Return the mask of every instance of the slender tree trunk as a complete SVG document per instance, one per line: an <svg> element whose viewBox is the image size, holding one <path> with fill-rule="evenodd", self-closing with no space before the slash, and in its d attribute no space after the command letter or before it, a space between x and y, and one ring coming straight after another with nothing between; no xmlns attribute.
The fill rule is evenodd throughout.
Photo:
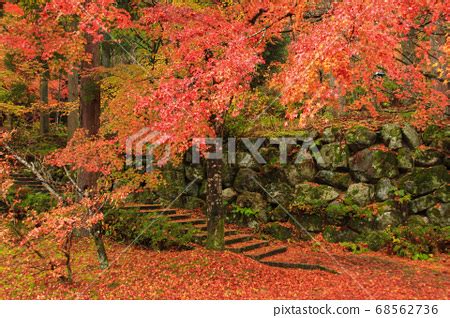
<svg viewBox="0 0 450 318"><path fill-rule="evenodd" d="M48 104L48 99L49 101L48 94L49 92L48 89L49 73L47 69L47 71L45 71L40 80L40 102L43 104ZM49 115L47 111L41 111L40 114L40 133L43 134L47 134L49 131Z"/></svg>
<svg viewBox="0 0 450 318"><path fill-rule="evenodd" d="M206 247L213 250L224 250L224 224L225 218L222 195L222 169L223 163L222 158L218 159L207 159L206 162L207 184L207 212L208 222L207 229L208 233Z"/></svg>
<svg viewBox="0 0 450 318"><path fill-rule="evenodd" d="M96 77L92 70L100 65L100 48L99 43L93 43L91 36L86 35L86 42L85 51L92 56L92 61L83 63L82 68L84 73L80 80L80 127L86 130L89 136L94 136L98 134L100 126L100 86ZM102 227L101 223L96 223L90 230L94 240L101 268L107 268L109 265L105 247L102 237ZM81 169L78 173L78 186L83 191L88 191L96 187L98 174Z"/></svg>
<svg viewBox="0 0 450 318"><path fill-rule="evenodd" d="M71 102L78 100L78 75L76 71L74 70L73 72L69 74L68 79L68 101ZM78 109L71 111L68 115L68 139L70 140L72 137L75 131L79 126L79 109Z"/></svg>

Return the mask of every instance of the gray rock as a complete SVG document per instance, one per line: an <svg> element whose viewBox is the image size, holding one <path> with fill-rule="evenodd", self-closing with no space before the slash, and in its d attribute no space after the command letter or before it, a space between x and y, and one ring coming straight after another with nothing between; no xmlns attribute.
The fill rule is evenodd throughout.
<svg viewBox="0 0 450 318"><path fill-rule="evenodd" d="M289 228L281 225L277 223L269 223L271 224L267 224L265 228L263 229L263 233L267 234L273 237L278 240L286 241L292 237L292 230Z"/></svg>
<svg viewBox="0 0 450 318"><path fill-rule="evenodd" d="M386 178L381 178L377 183L375 187L375 196L377 200L381 201L385 201L393 197L393 194L397 188L393 185L390 179Z"/></svg>
<svg viewBox="0 0 450 318"><path fill-rule="evenodd" d="M343 169L348 167L349 153L348 147L346 145L342 145L338 143L332 143L328 144L324 144L320 150L320 154L323 160L318 162L318 164L321 168L334 170L339 169Z"/></svg>
<svg viewBox="0 0 450 318"><path fill-rule="evenodd" d="M293 198L293 189L289 184L285 183L274 183L267 185L266 190L268 192L267 197L268 202L276 204L280 204L284 207L287 208L290 203L292 202Z"/></svg>
<svg viewBox="0 0 450 318"><path fill-rule="evenodd" d="M315 179L317 182L332 186L340 189L345 190L349 187L352 181L351 177L349 173L337 172L325 170L321 170L316 174Z"/></svg>
<svg viewBox="0 0 450 318"><path fill-rule="evenodd" d="M239 168L241 168L258 169L260 165L253 157L249 152L237 152L236 155L236 161Z"/></svg>
<svg viewBox="0 0 450 318"><path fill-rule="evenodd" d="M431 166L437 165L441 163L443 155L435 150L429 149L424 150L416 149L413 155L413 159L416 166L428 167Z"/></svg>
<svg viewBox="0 0 450 318"><path fill-rule="evenodd" d="M376 133L372 131L366 127L362 126L357 126L352 128L347 132L345 137L347 143L351 150L355 151L367 148L374 144L376 140Z"/></svg>
<svg viewBox="0 0 450 318"><path fill-rule="evenodd" d="M388 204L384 204L379 210L379 214L376 218L375 221L375 225L376 229L381 230L383 230L389 227L393 227L398 225L401 224L403 218L402 217L401 213L394 207Z"/></svg>
<svg viewBox="0 0 450 318"><path fill-rule="evenodd" d="M410 147L415 148L417 147L422 143L420 135L417 132L411 125L407 124L403 127L402 131L405 138L405 140Z"/></svg>
<svg viewBox="0 0 450 318"><path fill-rule="evenodd" d="M409 205L409 208L412 213L418 213L424 211L433 206L436 204L437 200L432 194L429 194L410 201L408 205Z"/></svg>
<svg viewBox="0 0 450 318"><path fill-rule="evenodd" d="M340 130L338 128L334 127L327 127L329 128L325 128L322 134L321 139L322 143L331 143L336 141L338 135Z"/></svg>
<svg viewBox="0 0 450 318"><path fill-rule="evenodd" d="M306 205L316 207L324 207L330 202L334 200L339 196L339 192L332 187L324 185L299 184L296 188L296 197L293 204L302 205Z"/></svg>
<svg viewBox="0 0 450 318"><path fill-rule="evenodd" d="M436 190L435 195L438 200L444 203L446 203L450 202L450 186L448 185L446 185Z"/></svg>
<svg viewBox="0 0 450 318"><path fill-rule="evenodd" d="M237 198L238 193L232 188L226 188L222 190L222 194L223 200L228 202L232 201L236 196Z"/></svg>
<svg viewBox="0 0 450 318"><path fill-rule="evenodd" d="M304 232L305 230L308 232L318 232L322 231L325 225L324 219L319 215L315 214L305 214L300 216L296 216L296 218L297 222L290 222L293 223L300 230Z"/></svg>
<svg viewBox="0 0 450 318"><path fill-rule="evenodd" d="M305 181L312 181L317 171L317 169L314 161L311 157L310 159L306 159L296 164L292 164L284 166L283 169L289 183L294 186Z"/></svg>
<svg viewBox="0 0 450 318"><path fill-rule="evenodd" d="M263 191L263 190L260 185L262 183L258 175L255 171L252 170L247 168L244 168L239 170L234 181L234 185L233 188L239 192L243 192L247 191L254 192L259 192Z"/></svg>
<svg viewBox="0 0 450 318"><path fill-rule="evenodd" d="M397 156L398 168L404 170L410 170L414 167L413 163L413 159L412 154L410 150L406 148L399 148Z"/></svg>
<svg viewBox="0 0 450 318"><path fill-rule="evenodd" d="M428 168L416 168L410 173L404 176L399 180L400 188L403 188L414 197L421 196L430 193L444 185L448 183L450 178L449 178L447 170L445 166L440 165Z"/></svg>
<svg viewBox="0 0 450 318"><path fill-rule="evenodd" d="M278 222L286 222L289 220L289 216L286 212L285 208L280 206L277 206L277 207L268 213L268 217L269 221Z"/></svg>
<svg viewBox="0 0 450 318"><path fill-rule="evenodd" d="M345 198L345 202L352 203L356 204L360 206L365 206L372 202L372 201L374 197L374 186L369 184L363 183L356 183L351 185L350 185L346 193Z"/></svg>
<svg viewBox="0 0 450 318"><path fill-rule="evenodd" d="M342 242L352 242L354 241L358 238L359 234L353 230L340 228L338 227L331 226L327 226L322 234L324 239L329 242L335 243Z"/></svg>
<svg viewBox="0 0 450 318"><path fill-rule="evenodd" d="M430 223L443 227L450 226L450 204L448 203L442 203L444 204L439 204L427 210L427 215L430 221Z"/></svg>
<svg viewBox="0 0 450 318"><path fill-rule="evenodd" d="M358 175L363 176L369 180L376 180L384 177L389 178L394 178L398 176L399 172L397 165L397 161L396 157L393 153L389 152L385 152L380 150L373 150L365 149L355 154L355 155L350 158L350 167L351 171L357 173Z"/></svg>
<svg viewBox="0 0 450 318"><path fill-rule="evenodd" d="M388 149L397 149L402 147L402 131L399 125L395 124L384 124L381 130L381 134L384 144L390 148Z"/></svg>
<svg viewBox="0 0 450 318"><path fill-rule="evenodd" d="M232 187L236 174L236 172L235 165L231 165L226 162L226 160L224 160L222 168L222 183L224 187Z"/></svg>

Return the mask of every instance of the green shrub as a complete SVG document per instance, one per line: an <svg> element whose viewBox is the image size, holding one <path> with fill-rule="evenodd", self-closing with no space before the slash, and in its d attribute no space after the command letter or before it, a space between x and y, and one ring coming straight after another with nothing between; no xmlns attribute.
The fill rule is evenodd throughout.
<svg viewBox="0 0 450 318"><path fill-rule="evenodd" d="M391 229L387 229L391 239L390 244L390 248L392 252L400 256L408 257L414 259L427 259L432 257L434 253L439 251L446 252L446 249L450 240L450 227L442 228L429 225L424 226L415 224L413 225L405 226L401 226Z"/></svg>
<svg viewBox="0 0 450 318"><path fill-rule="evenodd" d="M383 231L373 231L366 234L363 240L367 243L369 249L374 251L378 251L388 245L391 239L388 233L387 233Z"/></svg>
<svg viewBox="0 0 450 318"><path fill-rule="evenodd" d="M20 200L22 201L16 206L25 210L34 210L40 213L47 211L51 209L56 206L56 202L54 198L50 194L46 193L36 192L30 192L26 193L25 197Z"/></svg>
<svg viewBox="0 0 450 318"><path fill-rule="evenodd" d="M140 213L134 210L128 209L110 209L105 212L105 222L106 234L117 241L124 242L131 242L157 250L185 248L194 240L194 234L198 231L191 225L182 225L168 222L168 218L164 216L160 216L149 213Z"/></svg>
<svg viewBox="0 0 450 318"><path fill-rule="evenodd" d="M359 254L369 251L364 243L343 242L339 244L344 247L346 249L350 251L354 254Z"/></svg>

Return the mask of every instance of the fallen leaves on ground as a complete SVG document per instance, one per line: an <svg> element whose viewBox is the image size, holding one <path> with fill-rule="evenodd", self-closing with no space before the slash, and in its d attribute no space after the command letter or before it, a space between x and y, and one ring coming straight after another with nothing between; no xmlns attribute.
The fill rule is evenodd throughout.
<svg viewBox="0 0 450 318"><path fill-rule="evenodd" d="M86 238L77 241L75 245L73 266L74 272L74 282L70 284L62 282L39 269L39 260L24 249L12 249L0 243L0 299L7 299L445 299L449 298L450 276L447 255L440 255L436 261L416 261L388 256L380 252L373 252L355 255L345 251L337 244L319 245L313 242L291 243L287 253L271 257L270 260L319 264L337 270L341 274L334 274L318 270L285 269L266 266L244 256L228 252L212 252L199 247L193 250L160 252L134 247L124 250L126 246L113 242L107 242L111 266L106 272L98 269L95 253L91 242Z"/></svg>

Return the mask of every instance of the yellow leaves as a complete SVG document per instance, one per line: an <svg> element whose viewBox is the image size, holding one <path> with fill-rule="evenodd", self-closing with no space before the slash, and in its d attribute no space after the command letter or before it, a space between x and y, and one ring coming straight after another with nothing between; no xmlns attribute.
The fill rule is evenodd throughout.
<svg viewBox="0 0 450 318"><path fill-rule="evenodd" d="M17 116L21 116L31 111L28 109L22 106L16 105L12 103L10 103L0 102L0 112Z"/></svg>

